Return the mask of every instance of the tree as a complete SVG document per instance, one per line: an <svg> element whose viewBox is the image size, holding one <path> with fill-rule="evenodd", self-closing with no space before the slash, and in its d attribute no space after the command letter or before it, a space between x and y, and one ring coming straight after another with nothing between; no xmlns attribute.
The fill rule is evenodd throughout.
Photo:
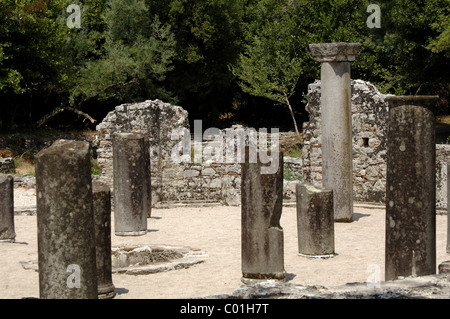
<svg viewBox="0 0 450 319"><path fill-rule="evenodd" d="M386 71L381 74L378 81L373 82L380 87L382 91L397 94L428 94L432 95L439 94L440 98L437 109L438 113L448 113L449 85L449 66L448 41L449 13L450 9L448 0L423 0L412 2L404 0L396 0L394 1L384 1L380 3L382 14L382 28L377 31L372 32L364 44L373 51L378 63Z"/></svg>
<svg viewBox="0 0 450 319"><path fill-rule="evenodd" d="M176 94L182 106L190 112L192 118L200 116L205 120L211 120L210 124L219 126L217 119L221 113L231 106L235 94L239 89L236 84L235 79L228 67L229 64L234 62L241 50L242 30L242 22L246 0L218 0L214 1L206 0L148 0L149 10L158 14L161 21L170 25L176 40L175 55L173 61L174 69L168 73L165 83L166 87Z"/></svg>
<svg viewBox="0 0 450 319"><path fill-rule="evenodd" d="M90 99L94 99L116 103L132 102L150 98L158 98L174 101L174 97L161 85L168 71L172 69L172 59L174 55L175 40L169 26L163 26L156 15L151 22L148 18L148 8L143 0L113 0L108 2L108 7L104 15L106 26L106 42L104 47L105 53L100 59L91 62L87 62L80 72L80 81L71 92L71 105L81 105Z"/></svg>
<svg viewBox="0 0 450 319"><path fill-rule="evenodd" d="M58 23L58 17L64 6L63 1L34 0L0 0L0 56L0 97L2 101L0 114L3 130L7 130L20 122L30 124L34 116L45 109L35 101L44 101L57 92L64 81L64 69L67 65L64 53L64 28Z"/></svg>
<svg viewBox="0 0 450 319"><path fill-rule="evenodd" d="M243 91L252 95L263 97L288 107L292 118L296 133L299 135L297 123L290 99L294 95L299 78L303 71L302 65L303 59L297 52L297 45L294 30L298 27L292 16L293 9L289 5L283 8L275 7L271 14L271 20L266 20L266 23L260 25L256 28L252 24L254 34L249 34L249 41L245 46L244 52L240 54L237 64L231 66L232 73L240 79L239 83ZM258 9L265 11L262 15L267 14L267 1L261 1L254 10L254 14L258 14ZM273 0L268 2L268 4L274 4Z"/></svg>

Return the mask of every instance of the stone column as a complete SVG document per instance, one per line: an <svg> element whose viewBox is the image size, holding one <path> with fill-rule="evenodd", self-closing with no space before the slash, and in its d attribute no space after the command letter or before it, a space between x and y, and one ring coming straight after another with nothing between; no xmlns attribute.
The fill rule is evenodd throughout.
<svg viewBox="0 0 450 319"><path fill-rule="evenodd" d="M14 242L16 237L14 223L14 181L11 175L4 174L0 174L0 242Z"/></svg>
<svg viewBox="0 0 450 319"><path fill-rule="evenodd" d="M309 46L315 61L321 62L321 103L322 157L323 187L333 190L334 208L334 219L338 222L351 222L353 218L353 202L352 123L350 62L355 60L356 55L361 45L357 43L323 43L321 44L313 44Z"/></svg>
<svg viewBox="0 0 450 319"><path fill-rule="evenodd" d="M148 191L149 183L149 163L150 161L147 137L141 134L133 133L113 133L113 150L114 200L115 234L122 236L134 236L145 235L147 232L147 218L149 210L149 197L150 191Z"/></svg>
<svg viewBox="0 0 450 319"><path fill-rule="evenodd" d="M97 269L98 291L98 299L109 299L115 296L114 290L115 288L112 279L111 243L111 195L110 188L105 184L98 182L93 182L93 205L94 211L95 233L96 251Z"/></svg>
<svg viewBox="0 0 450 319"><path fill-rule="evenodd" d="M279 156L278 162L279 164L276 172L272 174L261 174L261 168L268 165L262 164L259 157L253 163L249 161L249 148L246 146L245 157L245 163L242 164L241 181L241 249L243 281L245 283L251 282L251 279L284 279L286 275L284 268L284 245L283 230L279 223L282 211L283 187L283 157L282 152L271 156Z"/></svg>
<svg viewBox="0 0 450 319"><path fill-rule="evenodd" d="M297 217L298 239L299 255L307 257L326 258L335 256L334 227L333 200L333 191L317 188L310 184L302 183L296 185Z"/></svg>
<svg viewBox="0 0 450 319"><path fill-rule="evenodd" d="M422 276L436 273L436 163L435 128L435 118L432 111L424 106L431 102L435 101L435 97L408 96L393 96L386 98L390 105L387 142L386 215L385 280L395 280L400 276L407 277L413 275Z"/></svg>
<svg viewBox="0 0 450 319"><path fill-rule="evenodd" d="M152 202L152 196L151 175L151 167L150 150L151 146L150 145L150 140L147 136L144 141L145 145L143 150L147 150L145 155L147 158L145 171L148 172L145 176L146 176L146 192L147 190L146 199L147 201L146 206L146 210L147 218L151 218Z"/></svg>
<svg viewBox="0 0 450 319"><path fill-rule="evenodd" d="M95 236L90 159L90 147L88 142L76 141L58 140L49 147L39 152L36 156L36 183L37 205L38 247L38 258L40 299L98 299Z"/></svg>
<svg viewBox="0 0 450 319"><path fill-rule="evenodd" d="M447 254L450 254L450 160L447 165L447 245L446 250Z"/></svg>

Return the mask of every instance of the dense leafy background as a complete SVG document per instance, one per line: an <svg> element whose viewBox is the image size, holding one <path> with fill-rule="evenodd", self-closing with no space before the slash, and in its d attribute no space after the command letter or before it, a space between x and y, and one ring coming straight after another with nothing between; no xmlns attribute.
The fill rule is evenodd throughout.
<svg viewBox="0 0 450 319"><path fill-rule="evenodd" d="M307 85L319 77L319 64L313 61L308 48L308 43L331 42L362 42L362 49L352 67L352 77L372 81L383 93L404 94L439 94L441 98L438 107L439 114L447 114L449 92L450 0L388 1L337 0L21 0L0 0L0 118L2 131L12 131L36 126L40 119L59 108L72 107L93 116L98 122L118 104L149 99L159 99L182 106L189 111L191 121L202 118L207 125L223 127L238 123L259 127L279 127L284 130L294 130L293 114L297 123L306 119L304 110ZM368 17L367 6L373 2L382 7L381 28L369 29L366 23ZM65 9L72 3L80 5L82 12L81 28L69 29L65 23L70 14ZM81 129L93 124L70 114L47 121L46 125L71 124Z"/></svg>

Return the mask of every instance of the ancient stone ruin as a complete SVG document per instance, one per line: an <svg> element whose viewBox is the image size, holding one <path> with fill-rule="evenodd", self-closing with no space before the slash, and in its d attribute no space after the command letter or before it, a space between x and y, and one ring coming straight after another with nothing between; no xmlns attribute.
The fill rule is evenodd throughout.
<svg viewBox="0 0 450 319"><path fill-rule="evenodd" d="M352 129L351 86L350 62L355 60L355 56L362 45L358 43L322 43L320 44L311 44L310 49L316 62L321 62L321 95L320 104L322 109L321 120L323 124L321 128L322 138L322 183L324 187L333 190L334 220L350 223L353 219L353 182L352 173L353 169L352 156Z"/></svg>
<svg viewBox="0 0 450 319"><path fill-rule="evenodd" d="M149 138L150 148L151 174L151 195L153 207L166 207L176 205L221 205L236 206L240 205L241 166L238 161L226 161L226 154L224 150L223 161L218 161L205 155L211 142L207 135L209 128L203 128L204 133L198 142L195 137L195 128L190 128L187 111L180 107L157 100L134 104L126 104L118 106L106 116L102 123L97 126L99 133L99 139L97 153L98 164L101 169L100 181L105 183L113 189L113 158L112 137L114 133L122 132L143 134ZM285 157L285 165L295 178L301 178L301 159ZM220 135L224 147L228 143L236 143L237 138L232 141L226 138L245 128L237 125L224 130L213 130ZM284 181L284 199L295 199L295 181ZM272 134L268 127L267 138L267 143L271 143L272 138L284 139L296 133L284 133ZM172 158L174 150L183 152L185 161L178 161ZM183 150L180 144L186 137L191 146ZM203 150L203 157L198 161L197 156ZM261 134L258 130L256 139L260 140Z"/></svg>
<svg viewBox="0 0 450 319"><path fill-rule="evenodd" d="M387 98L390 105L388 141L387 148L386 217L385 280L393 280L399 277L418 276L436 274L436 166L435 159L436 155L435 138L435 118L432 111L426 106L436 102L437 97L421 96L394 96Z"/></svg>
<svg viewBox="0 0 450 319"><path fill-rule="evenodd" d="M352 134L353 156L353 192L354 200L361 202L384 203L386 187L386 143L389 106L386 99L389 95L382 94L373 84L360 80L351 80L352 94ZM303 180L319 187L323 181L322 159L321 104L321 82L317 80L308 86L308 102L306 110L309 114L309 121L303 124L303 143L302 147L303 163ZM450 145L442 144L436 144L436 209L447 209L447 158L450 158Z"/></svg>

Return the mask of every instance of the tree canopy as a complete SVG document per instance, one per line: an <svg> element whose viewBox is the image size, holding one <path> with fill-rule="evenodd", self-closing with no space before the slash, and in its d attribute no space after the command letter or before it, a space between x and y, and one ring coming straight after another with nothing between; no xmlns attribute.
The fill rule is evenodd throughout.
<svg viewBox="0 0 450 319"><path fill-rule="evenodd" d="M296 125L304 119L304 97L308 84L319 77L320 66L312 58L307 44L325 42L359 42L363 45L352 67L352 77L370 81L384 93L401 94L439 94L438 112L448 114L450 27L450 0L381 0L377 2L381 10L381 28L369 28L366 21L369 15L366 8L373 2L362 0L56 0L0 0L0 127L5 131L36 125L44 116L68 107L90 115L99 121L118 104L156 98L180 105L189 111L191 120L200 119L219 127L235 123L271 126L294 130ZM69 28L66 21L71 13L66 10L71 3L81 8L81 28Z"/></svg>

